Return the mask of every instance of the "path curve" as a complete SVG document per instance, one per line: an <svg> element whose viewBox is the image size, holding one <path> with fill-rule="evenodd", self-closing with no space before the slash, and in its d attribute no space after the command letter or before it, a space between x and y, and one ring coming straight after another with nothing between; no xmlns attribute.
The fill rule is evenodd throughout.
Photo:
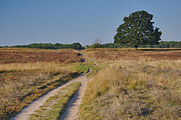
<svg viewBox="0 0 181 120"><path fill-rule="evenodd" d="M79 109L79 107L81 103L84 93L85 90L89 79L85 76L81 82L81 85L79 89L73 96L69 101L65 108L64 112L60 115L59 120L74 120L79 116L77 116Z"/></svg>
<svg viewBox="0 0 181 120"><path fill-rule="evenodd" d="M34 113L34 111L38 110L40 106L42 106L46 100L50 97L55 95L61 89L74 82L81 82L81 85L79 89L72 97L67 104L63 113L60 115L59 120L75 120L77 117L77 115L84 93L85 90L88 82L90 80L85 76L88 74L89 74L91 68L90 67L88 71L85 75L77 77L78 78L73 79L69 82L49 92L36 100L23 109L14 117L9 120L28 120L29 116ZM98 65L95 61L94 59L88 57L87 55L83 54L81 54L85 57L91 60L95 65L96 66ZM78 52L77 50L76 52Z"/></svg>
<svg viewBox="0 0 181 120"><path fill-rule="evenodd" d="M20 111L20 113L19 113L14 117L9 120L28 120L29 116L34 113L34 111L38 110L38 108L44 104L49 97L56 95L57 92L61 90L59 89L61 89L72 83L80 81L82 84L83 82L81 81L86 81L86 75L82 75L84 76L81 76L71 80L71 81L53 90L44 95L36 100Z"/></svg>
<svg viewBox="0 0 181 120"><path fill-rule="evenodd" d="M60 115L59 120L76 120L78 117L79 108L81 104L82 100L83 97L87 86L87 84L89 81L89 80L86 76L86 75L90 73L91 69L90 67L89 70L85 76L85 77L83 81L81 81L81 85L79 89L73 96L69 101L65 108L64 112ZM86 58L91 60L94 64L96 66L98 65L94 59L90 58L89 58L87 54L82 54L82 56L86 57ZM79 53L79 51L75 50L75 52Z"/></svg>

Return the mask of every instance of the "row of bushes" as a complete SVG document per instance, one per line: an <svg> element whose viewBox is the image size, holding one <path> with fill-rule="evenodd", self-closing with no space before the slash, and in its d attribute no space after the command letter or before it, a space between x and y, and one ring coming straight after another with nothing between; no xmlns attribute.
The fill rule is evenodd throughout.
<svg viewBox="0 0 181 120"><path fill-rule="evenodd" d="M35 44L24 45L20 45L12 46L10 47L25 48L32 48L49 49L75 49L80 50L86 48L134 48L134 46L129 44L121 44L107 43L105 44L95 43L91 45L87 45L84 47L79 43L67 44L63 44L57 43L53 44L49 43L33 43ZM141 45L138 47L143 48L181 48L181 41L162 41L158 44L160 45ZM5 46L3 47L8 47L9 46ZM3 46L0 46L1 49L2 47Z"/></svg>
<svg viewBox="0 0 181 120"><path fill-rule="evenodd" d="M82 45L80 43L66 44L54 43L56 44L46 43L32 43L34 44L24 45L20 45L12 46L10 47L24 48L33 48L48 49L79 49L77 50L83 49ZM5 46L3 47L7 47L9 46Z"/></svg>
<svg viewBox="0 0 181 120"><path fill-rule="evenodd" d="M159 42L159 45L141 45L138 47L143 48L181 48L181 41L163 41ZM134 48L134 46L129 44L120 44L108 43L104 44L96 43L90 46L86 46L86 48Z"/></svg>
<svg viewBox="0 0 181 120"><path fill-rule="evenodd" d="M27 48L34 48L49 49L83 49L82 45L80 43L66 44L62 44L58 43L54 44L48 43L39 43L37 44L22 45L18 45L13 47L18 47L22 48L20 47Z"/></svg>

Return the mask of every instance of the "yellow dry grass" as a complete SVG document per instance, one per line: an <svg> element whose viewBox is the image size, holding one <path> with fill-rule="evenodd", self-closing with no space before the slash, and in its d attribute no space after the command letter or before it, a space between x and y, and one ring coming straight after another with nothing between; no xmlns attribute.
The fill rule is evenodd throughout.
<svg viewBox="0 0 181 120"><path fill-rule="evenodd" d="M35 63L16 63L4 64L0 64L0 72L7 71L43 71L48 73L55 72L53 73L60 72L70 72L70 70L68 66L71 66L67 64L67 66L60 63L50 62L37 62Z"/></svg>
<svg viewBox="0 0 181 120"><path fill-rule="evenodd" d="M77 69L80 65L84 66L80 62L82 57L77 56L77 53L70 50L46 50L30 49L8 48L6 49L0 49L1 57L0 62L1 60L0 67L0 119L4 120L8 119L14 115L18 112L24 107L29 104L34 100L49 91L67 82L72 78L77 76L81 74L81 72L85 72L85 70Z"/></svg>
<svg viewBox="0 0 181 120"><path fill-rule="evenodd" d="M181 72L181 60L155 60L157 61L140 59L138 60L120 60L115 63L110 63L108 69L103 70L97 74L93 80L89 83L80 110L80 119L85 120L86 118L103 120L120 119L140 120L141 119L146 120L144 119L152 120L150 119L169 120L176 120L181 119Z"/></svg>
<svg viewBox="0 0 181 120"><path fill-rule="evenodd" d="M25 106L29 104L35 99L39 97L49 91L63 84L80 73L81 71L76 70L76 68L77 64L69 64L65 65L59 64L53 62L49 63L43 63L39 62L41 63L18 63L6 64L0 65L0 85L1 83L0 90L0 119L4 120L8 119L18 112Z"/></svg>

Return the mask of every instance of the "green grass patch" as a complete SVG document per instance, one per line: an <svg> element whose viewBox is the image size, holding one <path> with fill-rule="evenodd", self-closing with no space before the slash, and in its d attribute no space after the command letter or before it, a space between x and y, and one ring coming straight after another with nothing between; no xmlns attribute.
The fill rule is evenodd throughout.
<svg viewBox="0 0 181 120"><path fill-rule="evenodd" d="M85 73L89 70L89 66L85 64L80 63L76 65L75 68L77 71L83 71Z"/></svg>

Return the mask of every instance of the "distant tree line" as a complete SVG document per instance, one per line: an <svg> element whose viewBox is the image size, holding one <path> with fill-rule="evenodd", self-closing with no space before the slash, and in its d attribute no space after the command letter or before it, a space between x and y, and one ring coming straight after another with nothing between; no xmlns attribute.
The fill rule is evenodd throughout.
<svg viewBox="0 0 181 120"><path fill-rule="evenodd" d="M91 45L86 45L84 48L80 43L66 44L62 44L58 43L54 44L48 43L32 43L34 44L24 45L8 46L0 46L0 48L14 47L21 48L32 48L49 49L75 49L79 50L87 48L134 48L135 46L128 43L121 44L111 43L99 44L101 43L95 43ZM181 41L162 41L157 45L140 45L140 48L181 48Z"/></svg>
<svg viewBox="0 0 181 120"><path fill-rule="evenodd" d="M140 48L181 48L181 41L162 41L157 45L140 45ZM127 43L122 44L110 43L103 44L95 43L95 44L88 46L87 44L86 48L134 48L135 46L131 44Z"/></svg>
<svg viewBox="0 0 181 120"><path fill-rule="evenodd" d="M149 48L147 47L152 48L181 48L181 41L161 41L161 43L160 41L158 45L143 45L139 47L145 48Z"/></svg>
<svg viewBox="0 0 181 120"><path fill-rule="evenodd" d="M56 44L48 43L32 43L34 44L24 45L20 45L12 46L10 47L23 48L33 48L48 49L77 49L78 50L83 49L82 45L80 43L66 44L54 43Z"/></svg>

